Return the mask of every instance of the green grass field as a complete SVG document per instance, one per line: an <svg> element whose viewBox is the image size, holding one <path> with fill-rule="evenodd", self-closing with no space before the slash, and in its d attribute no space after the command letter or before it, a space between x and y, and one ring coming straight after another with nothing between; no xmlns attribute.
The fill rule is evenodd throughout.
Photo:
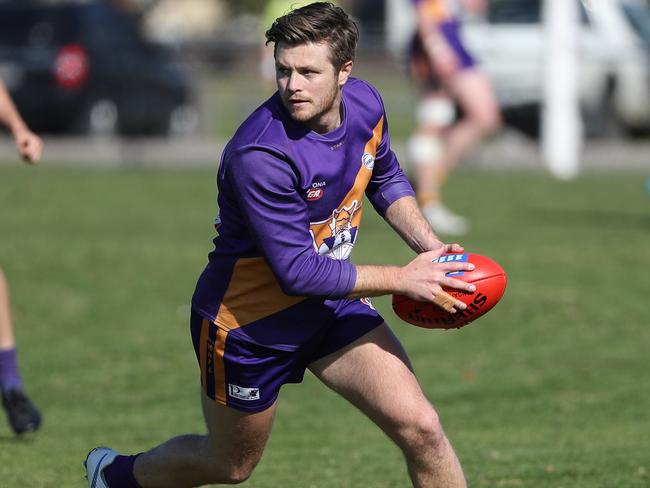
<svg viewBox="0 0 650 488"><path fill-rule="evenodd" d="M473 217L474 231L462 241L467 249L494 257L509 272L509 286L503 301L489 314L461 331L427 331L396 320L387 298L374 300L407 348L425 391L438 410L473 487L513 487L620 488L650 486L650 244L650 205L641 176L591 175L567 184L534 174L466 171L453 176L448 189L451 207ZM0 421L0 487L85 487L81 463L89 449L102 443L130 453L143 450L176 434L203 431L198 402L198 373L187 329L188 302L210 246L215 203L213 170L105 170L0 166L0 261L10 282L22 370L29 391L45 413L44 427L38 434L16 439ZM400 453L365 418L309 376L303 384L284 387L273 435L261 464L245 486L259 488L404 487L409 485ZM364 219L354 260L359 263L406 263L412 254L370 210Z"/></svg>

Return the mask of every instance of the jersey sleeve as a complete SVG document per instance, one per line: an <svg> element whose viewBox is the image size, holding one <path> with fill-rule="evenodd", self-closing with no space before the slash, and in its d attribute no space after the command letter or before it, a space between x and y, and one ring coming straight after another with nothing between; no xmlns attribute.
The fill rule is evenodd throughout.
<svg viewBox="0 0 650 488"><path fill-rule="evenodd" d="M382 100L377 93L373 90L374 93L382 107L382 116L384 119L381 142L378 147L372 177L366 189L366 194L373 206L380 215L384 216L386 209L395 201L405 196L414 196L415 192L399 164L396 156L391 147L390 137L388 129L388 125Z"/></svg>
<svg viewBox="0 0 650 488"><path fill-rule="evenodd" d="M309 229L309 219L306 204L298 192L298 178L289 162L268 151L258 148L235 151L229 159L224 178L233 190L251 235L264 256L284 292L289 295L324 296L331 298L340 298L348 295L354 286L356 279L356 269L352 263L346 260L336 260L320 255L315 251Z"/></svg>

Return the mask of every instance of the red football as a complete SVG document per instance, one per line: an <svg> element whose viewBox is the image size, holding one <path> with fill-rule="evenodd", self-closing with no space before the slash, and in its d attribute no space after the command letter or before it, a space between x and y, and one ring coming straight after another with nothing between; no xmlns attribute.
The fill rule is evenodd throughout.
<svg viewBox="0 0 650 488"><path fill-rule="evenodd" d="M452 314L432 303L420 302L399 294L393 295L392 305L396 315L406 322L421 327L431 329L445 329L460 328L468 324L485 314L497 304L504 294L507 281L506 273L498 264L488 257L472 253L452 253L443 255L433 262L445 262L452 261L469 262L475 265L475 270L449 273L448 275L460 280L474 284L476 288L474 294L454 289L444 288L451 295L467 304L467 309Z"/></svg>

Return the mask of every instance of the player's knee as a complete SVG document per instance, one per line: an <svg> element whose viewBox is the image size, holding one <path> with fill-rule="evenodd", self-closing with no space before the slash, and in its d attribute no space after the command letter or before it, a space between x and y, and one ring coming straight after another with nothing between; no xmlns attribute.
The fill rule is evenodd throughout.
<svg viewBox="0 0 650 488"><path fill-rule="evenodd" d="M232 459L228 460L218 456L207 456L202 465L203 473L206 483L217 484L239 484L244 482L249 479L260 458L254 457L245 457L241 459Z"/></svg>
<svg viewBox="0 0 650 488"><path fill-rule="evenodd" d="M239 484L244 482L249 479L255 467L256 463L243 463L224 465L222 460L221 462L218 461L210 467L210 471L208 475L210 483L219 484Z"/></svg>
<svg viewBox="0 0 650 488"><path fill-rule="evenodd" d="M456 116L456 111L453 103L448 99L444 97L432 97L420 101L416 109L416 120L420 126L431 127L441 129L447 127L453 123Z"/></svg>
<svg viewBox="0 0 650 488"><path fill-rule="evenodd" d="M425 166L432 166L438 163L444 152L444 143L436 136L431 136L423 134L416 134L409 139L408 146L408 151L411 161L415 164Z"/></svg>
<svg viewBox="0 0 650 488"><path fill-rule="evenodd" d="M254 465L248 466L241 466L233 467L228 471L227 476L225 481L222 481L222 483L233 484L239 484L247 481L250 477L254 469Z"/></svg>
<svg viewBox="0 0 650 488"><path fill-rule="evenodd" d="M496 111L486 111L477 113L473 118L474 123L479 129L484 136L493 134L499 130L502 124L501 118L500 114Z"/></svg>
<svg viewBox="0 0 650 488"><path fill-rule="evenodd" d="M406 448L416 453L423 453L438 449L442 445L445 436L437 413L431 408L424 411L413 420L408 427L405 433Z"/></svg>

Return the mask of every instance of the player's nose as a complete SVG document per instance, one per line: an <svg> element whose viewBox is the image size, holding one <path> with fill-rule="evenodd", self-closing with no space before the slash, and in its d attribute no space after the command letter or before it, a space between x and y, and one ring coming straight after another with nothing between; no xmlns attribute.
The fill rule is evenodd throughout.
<svg viewBox="0 0 650 488"><path fill-rule="evenodd" d="M299 74L296 72L292 72L288 78L287 89L292 92L300 91L301 87Z"/></svg>

